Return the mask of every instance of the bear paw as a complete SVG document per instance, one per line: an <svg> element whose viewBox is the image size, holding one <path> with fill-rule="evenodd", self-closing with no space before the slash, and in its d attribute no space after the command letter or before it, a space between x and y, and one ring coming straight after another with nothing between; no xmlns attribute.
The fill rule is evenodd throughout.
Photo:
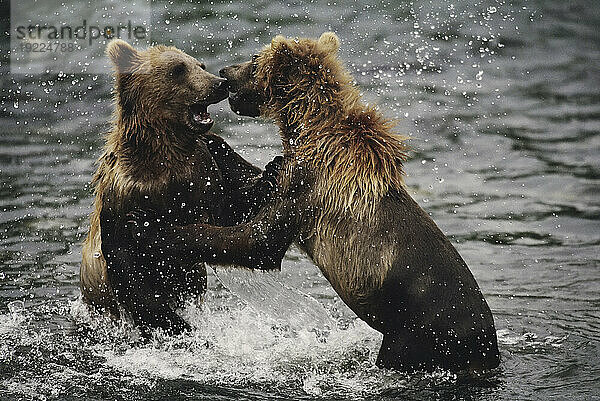
<svg viewBox="0 0 600 401"><path fill-rule="evenodd" d="M272 188L275 188L277 185L277 180L283 164L283 156L277 156L266 165L261 177L261 181L265 182L268 185Z"/></svg>

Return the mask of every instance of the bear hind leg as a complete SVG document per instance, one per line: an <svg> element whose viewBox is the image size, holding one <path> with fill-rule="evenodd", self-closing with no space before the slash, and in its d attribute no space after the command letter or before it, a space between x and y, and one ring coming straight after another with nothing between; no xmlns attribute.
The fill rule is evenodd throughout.
<svg viewBox="0 0 600 401"><path fill-rule="evenodd" d="M383 340L379 352L376 364L379 368L410 371L417 370L431 370L434 368L433 363L433 356L428 348L424 346L416 339L404 336L396 334L384 334Z"/></svg>
<svg viewBox="0 0 600 401"><path fill-rule="evenodd" d="M191 326L168 305L158 303L150 304L140 304L130 308L131 316L136 326L139 326L145 338L151 336L151 329L161 329L170 335L176 335L191 330Z"/></svg>

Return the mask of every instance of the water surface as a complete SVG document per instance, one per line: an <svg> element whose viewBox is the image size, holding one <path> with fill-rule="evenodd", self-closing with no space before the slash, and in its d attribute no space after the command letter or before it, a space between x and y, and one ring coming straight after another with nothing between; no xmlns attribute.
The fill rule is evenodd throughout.
<svg viewBox="0 0 600 401"><path fill-rule="evenodd" d="M154 2L152 39L158 43L172 43L205 62L214 73L226 64L246 60L275 34L317 36L325 30L334 30L342 40L341 56L370 101L378 103L385 114L398 119L398 132L411 136L412 158L406 165L407 183L415 200L429 212L467 261L494 313L502 359L501 369L479 379L458 377L442 371L427 375L381 371L374 364L381 336L352 315L311 262L295 248L287 253L282 272L258 278L222 272L231 292L211 274L210 289L203 306L191 305L184 311L196 329L191 334L174 338L159 336L149 343L140 342L132 328L93 316L79 300L78 276L81 248L93 199L89 185L111 113L111 78L107 75L61 75L11 76L2 62L0 125L0 400L134 399L371 399L582 400L600 399L600 256L600 38L600 7L593 1L423 1L366 4L325 1L258 4L219 2L203 5L181 2ZM237 118L224 103L211 107L218 132L250 161L263 166L281 150L275 127L270 123Z"/></svg>

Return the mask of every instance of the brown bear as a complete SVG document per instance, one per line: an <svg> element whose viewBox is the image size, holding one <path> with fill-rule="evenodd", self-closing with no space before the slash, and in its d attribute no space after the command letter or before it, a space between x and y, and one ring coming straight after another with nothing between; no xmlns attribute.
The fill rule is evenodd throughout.
<svg viewBox="0 0 600 401"><path fill-rule="evenodd" d="M409 195L403 183L403 164L407 156L403 139L392 132L393 122L383 117L378 110L362 103L359 92L337 55L340 40L332 33L325 33L318 40L277 37L251 61L223 69L220 74L229 81L231 108L241 114L268 117L279 125L284 151L284 160L276 194L250 222L233 227L220 228L204 224L169 228L138 212L131 215L130 230L145 244L164 249L167 254L183 254L194 260L208 258L215 262L267 269L278 268L288 246L295 241L317 265L344 302L363 320L384 335L376 364L384 368L432 370L436 367L474 372L499 366L499 352L492 314L473 276L460 255L428 215Z"/></svg>
<svg viewBox="0 0 600 401"><path fill-rule="evenodd" d="M136 207L152 208L167 224L183 225L200 222L221 225L233 225L250 216L269 192L269 176L240 157L220 138L208 131L214 125L206 106L225 99L228 93L226 80L208 73L202 63L174 47L156 46L140 52L122 40L114 40L107 46L107 54L115 68L115 96L116 110L112 129L106 137L106 145L93 180L96 195L89 233L84 243L80 276L81 290L85 301L118 317L123 308L142 329L162 328L174 334L189 327L174 311L184 296L202 294L206 284L206 270L201 260L190 261L185 257L158 260L152 251L140 252L134 240L123 230L126 213ZM276 166L269 165L274 178Z"/></svg>

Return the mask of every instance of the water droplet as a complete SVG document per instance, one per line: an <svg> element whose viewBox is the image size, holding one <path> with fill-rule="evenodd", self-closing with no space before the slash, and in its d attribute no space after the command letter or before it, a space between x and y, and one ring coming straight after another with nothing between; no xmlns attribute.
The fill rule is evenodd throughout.
<svg viewBox="0 0 600 401"><path fill-rule="evenodd" d="M9 312L15 314L20 312L24 310L25 306L24 307L24 302L20 300L16 300L9 303L8 304L8 308Z"/></svg>
<svg viewBox="0 0 600 401"><path fill-rule="evenodd" d="M99 259L101 255L100 252L95 252L93 255L93 256L95 259Z"/></svg>

